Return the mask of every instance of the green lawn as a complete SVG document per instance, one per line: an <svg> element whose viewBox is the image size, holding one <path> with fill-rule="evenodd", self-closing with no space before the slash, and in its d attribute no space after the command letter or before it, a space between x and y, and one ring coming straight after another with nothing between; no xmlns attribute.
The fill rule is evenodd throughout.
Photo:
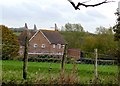
<svg viewBox="0 0 120 86"><path fill-rule="evenodd" d="M20 32L14 32L15 35L18 36L22 33Z"/></svg>
<svg viewBox="0 0 120 86"><path fill-rule="evenodd" d="M60 65L61 67L60 63L56 63L40 62L28 62L28 75L27 79L32 81L34 80L41 79L41 78L45 80L50 81L48 80L52 75L52 77L57 78L60 76ZM94 65L90 64L65 64L65 73L63 73L67 76L70 75L75 74L78 79L79 79L81 83L86 83L93 79L94 77ZM19 83L23 80L22 77L22 72L23 62L21 61L15 61L11 60L10 62L10 60L8 61L0 61L0 63L2 62L2 78L3 82L10 82L8 81L13 80L17 81L17 83ZM99 65L98 67L98 71L99 79L102 80L100 81L104 83L106 82L110 82L117 83L117 66L113 65Z"/></svg>

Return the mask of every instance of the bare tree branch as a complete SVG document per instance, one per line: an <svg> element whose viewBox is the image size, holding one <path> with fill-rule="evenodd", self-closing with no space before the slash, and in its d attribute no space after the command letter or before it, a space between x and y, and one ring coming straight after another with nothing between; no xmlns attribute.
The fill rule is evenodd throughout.
<svg viewBox="0 0 120 86"><path fill-rule="evenodd" d="M92 1L90 0L86 1L82 2L82 3L86 3Z"/></svg>
<svg viewBox="0 0 120 86"><path fill-rule="evenodd" d="M79 6L89 7L93 7L101 5L105 3L114 2L116 1L109 1L105 0L102 2L95 4L90 5L88 4L84 4L89 1L82 2L78 2L78 4L76 6L75 4L72 0L68 0L72 5L75 9L76 10L80 10Z"/></svg>

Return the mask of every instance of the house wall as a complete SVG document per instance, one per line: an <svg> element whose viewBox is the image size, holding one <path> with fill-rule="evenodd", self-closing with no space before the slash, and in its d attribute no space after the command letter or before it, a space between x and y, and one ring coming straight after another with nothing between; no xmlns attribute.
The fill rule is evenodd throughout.
<svg viewBox="0 0 120 86"><path fill-rule="evenodd" d="M55 45L55 48L53 48L54 44L51 44L41 32L39 30L38 34L35 34L37 35L33 38L31 38L33 39L29 41L29 53L32 54L34 53L35 55L35 53L40 54L40 53L43 54L41 53L50 55L55 54L59 55L63 54L64 50L64 45L60 45L60 44ZM41 47L43 43L44 45L45 43L45 48L43 48ZM37 44L37 46L35 49L34 44Z"/></svg>
<svg viewBox="0 0 120 86"><path fill-rule="evenodd" d="M32 53L46 53L44 52L49 53L50 49L50 44L42 34L39 30L38 34L36 34L36 36L32 38L33 39L29 41L29 52ZM45 46L45 48L42 48L42 44L46 45ZM34 45L37 44L37 47L35 49Z"/></svg>
<svg viewBox="0 0 120 86"><path fill-rule="evenodd" d="M64 49L64 45L58 44L52 44L51 43L50 48L51 53L56 53L61 55L62 54L63 56ZM54 46L56 47L53 47Z"/></svg>

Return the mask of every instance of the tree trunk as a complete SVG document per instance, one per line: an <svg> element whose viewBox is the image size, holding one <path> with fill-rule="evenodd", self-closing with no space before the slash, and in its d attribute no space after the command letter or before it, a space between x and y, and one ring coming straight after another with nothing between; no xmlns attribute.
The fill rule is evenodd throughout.
<svg viewBox="0 0 120 86"><path fill-rule="evenodd" d="M95 49L95 60L94 64L95 62L94 67L94 73L95 77L94 80L94 84L97 84L98 76L97 66L97 62L98 54L97 49Z"/></svg>
<svg viewBox="0 0 120 86"><path fill-rule="evenodd" d="M23 78L26 79L27 77L27 68L28 56L28 37L26 37L25 40L25 44L24 53L23 66Z"/></svg>

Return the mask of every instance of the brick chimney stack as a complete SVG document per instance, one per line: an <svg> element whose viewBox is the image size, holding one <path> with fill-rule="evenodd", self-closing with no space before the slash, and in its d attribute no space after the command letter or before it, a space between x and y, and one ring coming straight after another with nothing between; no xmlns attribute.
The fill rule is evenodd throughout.
<svg viewBox="0 0 120 86"><path fill-rule="evenodd" d="M58 31L58 28L56 22L55 25L55 31Z"/></svg>
<svg viewBox="0 0 120 86"><path fill-rule="evenodd" d="M37 28L35 24L34 25L34 31L37 31Z"/></svg>
<svg viewBox="0 0 120 86"><path fill-rule="evenodd" d="M28 27L26 22L25 25L25 30L28 30Z"/></svg>

